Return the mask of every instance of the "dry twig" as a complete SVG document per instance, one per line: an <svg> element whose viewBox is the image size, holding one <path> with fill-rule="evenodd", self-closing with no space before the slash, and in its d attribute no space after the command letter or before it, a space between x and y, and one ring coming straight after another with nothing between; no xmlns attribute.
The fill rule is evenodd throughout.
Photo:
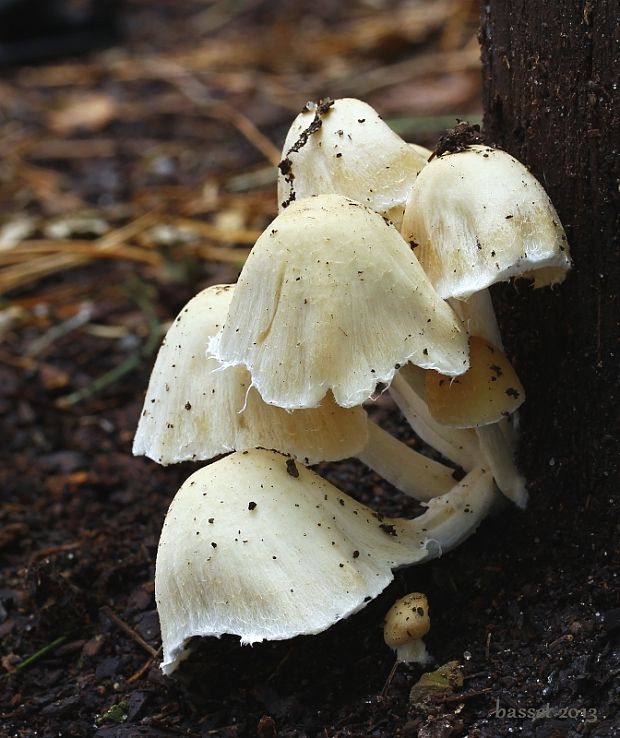
<svg viewBox="0 0 620 738"><path fill-rule="evenodd" d="M129 636L149 654L153 658L157 658L158 651L149 644L129 625L124 621L114 612L110 606L105 605L100 608L100 611L113 621L119 628Z"/></svg>

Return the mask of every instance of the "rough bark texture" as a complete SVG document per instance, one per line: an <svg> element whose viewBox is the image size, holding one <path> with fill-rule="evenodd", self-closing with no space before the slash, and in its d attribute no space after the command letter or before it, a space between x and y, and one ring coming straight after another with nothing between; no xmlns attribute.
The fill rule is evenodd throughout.
<svg viewBox="0 0 620 738"><path fill-rule="evenodd" d="M539 487L549 496L563 495L587 509L590 495L601 501L617 493L618 477L619 394L618 291L620 283L618 203L620 116L617 90L620 48L617 0L550 2L543 0L490 0L482 5L481 41L484 73L485 127L487 139L522 160L544 184L565 226L575 266L565 283L554 289L531 290L523 285L502 287L495 296L507 345L517 365L528 392L521 423L521 461L535 493Z"/></svg>

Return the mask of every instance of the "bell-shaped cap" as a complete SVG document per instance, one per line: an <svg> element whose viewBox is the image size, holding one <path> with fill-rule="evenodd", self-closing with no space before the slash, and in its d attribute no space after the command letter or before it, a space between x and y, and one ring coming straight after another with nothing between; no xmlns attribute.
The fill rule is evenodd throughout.
<svg viewBox="0 0 620 738"><path fill-rule="evenodd" d="M401 662L425 664L432 660L422 639L430 631L430 621L428 600L425 594L417 592L413 592L396 601L386 615L384 623L384 642L396 651L397 660Z"/></svg>
<svg viewBox="0 0 620 738"><path fill-rule="evenodd" d="M571 265L566 238L557 213L542 186L524 166L506 152L481 145L474 145L461 152L446 154L435 158L423 169L413 185L406 208L401 233L414 249L417 257L440 295L444 298L466 299L473 294L497 282L516 277L534 278L535 287L562 282Z"/></svg>
<svg viewBox="0 0 620 738"><path fill-rule="evenodd" d="M498 422L517 410L525 399L525 391L511 363L501 350L488 341L473 335L470 339L470 366L467 372L455 378L449 377L432 371L426 373L426 399L431 415L439 423L456 428L469 428L483 426Z"/></svg>
<svg viewBox="0 0 620 738"><path fill-rule="evenodd" d="M193 636L239 635L242 643L286 639L302 634L315 634L364 607L391 582L393 568L413 564L440 554L473 532L487 512L494 494L491 475L480 470L471 473L448 494L433 500L424 514L415 520L385 518L358 503L302 465L271 451L254 450L235 453L196 472L184 483L171 504L162 531L156 562L155 591L163 642L163 672L172 673L184 655L185 643Z"/></svg>
<svg viewBox="0 0 620 738"><path fill-rule="evenodd" d="M294 121L286 137L278 182L278 198L279 206L317 194L341 194L361 203L389 219L399 228L407 198L416 177L425 164L430 152L405 142L387 125L370 105L357 99L345 98L336 100L331 106L308 106ZM322 124L312 131L317 114Z"/></svg>
<svg viewBox="0 0 620 738"><path fill-rule="evenodd" d="M428 600L425 594L418 592L413 592L397 600L392 606L386 615L384 625L384 642L391 647L401 646L413 640L421 638L430 631L430 621Z"/></svg>
<svg viewBox="0 0 620 738"><path fill-rule="evenodd" d="M218 285L203 290L182 309L168 331L155 362L133 446L134 455L143 454L164 465L189 460L207 460L220 454L259 446L276 449L314 464L324 460L336 460L353 456L363 449L368 439L368 421L363 407L343 408L337 405L329 392L319 407L291 412L264 403L255 388L251 387L250 374L242 367L221 368L216 360L206 357L207 342L224 324L234 290L234 285Z"/></svg>
<svg viewBox="0 0 620 738"><path fill-rule="evenodd" d="M389 384L397 368L407 361L451 375L459 375L468 368L467 335L452 309L437 296L419 263L397 231L380 216L356 202L337 195L323 195L295 202L278 216L256 242L241 273L224 327L209 343L210 353L225 366L244 365L251 373L252 381L266 402L290 409L317 406L329 389L340 406L353 407L369 399L378 383Z"/></svg>

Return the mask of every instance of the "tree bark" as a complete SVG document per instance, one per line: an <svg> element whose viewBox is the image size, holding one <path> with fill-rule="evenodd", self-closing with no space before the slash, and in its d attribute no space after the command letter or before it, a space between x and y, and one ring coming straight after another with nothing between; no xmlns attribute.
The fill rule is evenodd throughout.
<svg viewBox="0 0 620 738"><path fill-rule="evenodd" d="M535 495L539 487L547 496L564 495L570 503L595 496L600 500L617 494L618 479L620 397L618 368L620 363L618 290L620 285L619 244L620 115L617 90L620 55L620 31L617 0L597 0L553 2L546 0L483 0L481 32L486 140L506 150L528 166L546 188L566 230L575 267L565 283L553 289L533 290L523 284L504 286L494 294L507 346L526 387L527 401L523 407L521 426L521 463Z"/></svg>

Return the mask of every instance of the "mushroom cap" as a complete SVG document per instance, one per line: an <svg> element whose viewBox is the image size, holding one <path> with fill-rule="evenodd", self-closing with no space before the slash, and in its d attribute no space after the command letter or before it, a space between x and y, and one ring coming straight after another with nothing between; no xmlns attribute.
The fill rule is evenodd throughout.
<svg viewBox="0 0 620 738"><path fill-rule="evenodd" d="M235 453L196 472L184 483L172 502L163 527L156 562L155 591L162 632L164 674L172 672L184 656L185 643L193 636L218 636L228 633L240 636L242 643L286 639L302 634L315 634L362 608L391 582L393 568L433 558L462 540L475 529L488 510L494 493L491 475L476 470L454 487L453 491L431 501L425 514L414 520L386 519L349 497L310 470L272 451L253 450Z"/></svg>
<svg viewBox="0 0 620 738"><path fill-rule="evenodd" d="M395 602L386 615L384 626L384 638L386 645L393 647L400 646L421 638L430 631L430 622L428 602L426 594L415 592L407 595Z"/></svg>
<svg viewBox="0 0 620 738"><path fill-rule="evenodd" d="M426 400L432 417L441 424L457 428L469 428L483 426L498 422L517 410L525 399L525 391L511 363L501 350L485 339L475 336L470 336L470 365L469 370L455 379L435 372L426 372Z"/></svg>
<svg viewBox="0 0 620 738"><path fill-rule="evenodd" d="M388 218L399 228L401 222L407 197L418 173L423 168L430 153L421 147L407 144L382 120L376 110L366 103L352 98L337 99L320 117L321 125L298 149L292 151L302 135L314 121L316 108L307 108L297 116L287 135L281 156L288 166L278 176L278 200L280 207L294 195L297 200L314 195L331 193L344 195L365 205Z"/></svg>
<svg viewBox="0 0 620 738"><path fill-rule="evenodd" d="M250 374L242 367L221 368L219 363L205 354L207 342L223 325L234 293L234 285L217 285L201 291L180 312L168 331L155 362L133 446L134 455L143 454L162 464L193 460L206 460L220 454L259 446L276 449L315 464L323 460L336 460L353 456L363 449L368 439L368 419L362 407L342 408L336 404L330 392L324 397L319 407L291 412L264 403L251 382Z"/></svg>
<svg viewBox="0 0 620 738"><path fill-rule="evenodd" d="M376 213L353 201L339 195L323 195L295 202L282 212L258 239L240 275L224 328L209 342L210 353L224 366L244 365L251 373L253 383L266 402L290 409L317 406L330 388L338 404L345 407L358 406L372 395L378 383L389 384L398 366L408 361L452 375L463 373L468 367L466 331L450 307L438 297L416 259L395 228Z"/></svg>
<svg viewBox="0 0 620 738"><path fill-rule="evenodd" d="M524 166L506 152L486 146L474 145L461 152L447 154L434 158L421 172L414 183L407 203L401 231L406 241L415 246L415 253L442 298L465 299L492 284L515 277L533 278L535 287L562 282L571 265L566 238L557 213L542 186Z"/></svg>
<svg viewBox="0 0 620 738"><path fill-rule="evenodd" d="M357 611L382 591L393 578L391 568L429 557L422 535L415 543L398 521L384 520L306 468L270 451L255 450L231 455L194 473L183 485L172 502L163 527L157 557L155 584L164 652L162 668L166 674L175 669L186 641L193 635L219 636L225 633L240 635L242 643L291 638L299 634L315 634Z"/></svg>

